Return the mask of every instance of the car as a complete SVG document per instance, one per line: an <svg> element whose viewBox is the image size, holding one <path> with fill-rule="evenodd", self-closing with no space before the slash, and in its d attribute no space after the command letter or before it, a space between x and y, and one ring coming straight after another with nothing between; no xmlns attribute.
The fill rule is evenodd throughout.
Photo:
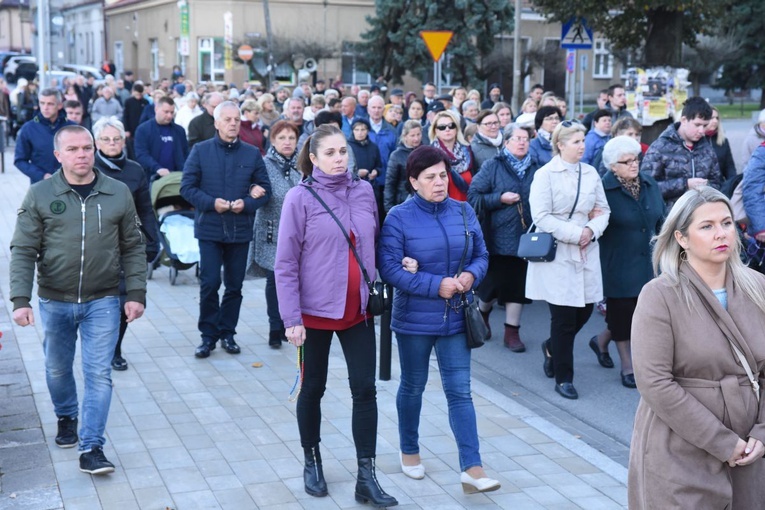
<svg viewBox="0 0 765 510"><path fill-rule="evenodd" d="M3 51L5 52L0 52L0 73L2 73L6 62L12 57L14 56L25 55L21 53L13 51Z"/></svg>
<svg viewBox="0 0 765 510"><path fill-rule="evenodd" d="M83 76L87 79L92 76L95 80L96 83L100 83L104 81L106 76L104 72L100 69L96 67L90 66L71 64L66 64L59 67L64 71L73 72Z"/></svg>
<svg viewBox="0 0 765 510"><path fill-rule="evenodd" d="M70 83L74 83L74 81L78 75L73 72L54 69L55 70L48 71L48 80L56 79L60 88L66 78ZM36 75L39 83L39 71Z"/></svg>
<svg viewBox="0 0 765 510"><path fill-rule="evenodd" d="M11 56L6 63L4 69L4 78L10 83L15 83L22 77L30 81L34 79L39 68L36 61L36 58L28 55Z"/></svg>

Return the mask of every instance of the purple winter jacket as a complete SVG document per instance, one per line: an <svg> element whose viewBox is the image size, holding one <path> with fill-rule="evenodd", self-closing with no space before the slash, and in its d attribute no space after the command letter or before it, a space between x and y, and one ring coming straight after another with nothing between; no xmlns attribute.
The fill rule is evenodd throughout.
<svg viewBox="0 0 765 510"><path fill-rule="evenodd" d="M349 246L341 230L326 210L305 187L312 186L340 220L349 235L353 231L357 251L370 278L374 279L376 274L375 257L375 244L379 229L377 207L372 187L368 182L358 179L349 171L343 174L329 175L314 167L311 184L304 182L290 190L285 197L281 214L274 270L280 314L286 328L302 324L302 314L332 319L342 319L345 309L348 282ZM366 309L369 291L361 276L361 315Z"/></svg>

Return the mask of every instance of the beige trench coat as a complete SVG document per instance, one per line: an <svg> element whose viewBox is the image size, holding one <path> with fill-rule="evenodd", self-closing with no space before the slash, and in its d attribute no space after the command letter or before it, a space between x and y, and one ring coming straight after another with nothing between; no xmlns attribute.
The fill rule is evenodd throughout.
<svg viewBox="0 0 765 510"><path fill-rule="evenodd" d="M560 306L583 307L587 304L600 301L603 297L599 247L597 241L589 244L583 253L578 244L584 227L589 227L597 240L604 232L608 224L610 210L599 175L591 165L581 164L582 178L580 195L573 216L567 220L576 198L578 171L566 169L559 156L555 156L548 164L537 170L531 186L529 199L532 218L537 230L553 234L558 243L555 260L551 262L529 262L526 283L526 295L528 299L542 300ZM587 216L597 206L605 213L591 220Z"/></svg>
<svg viewBox="0 0 765 510"><path fill-rule="evenodd" d="M743 367L739 363L721 327L726 329L744 354L762 386L765 366L765 314L740 291L729 274L726 283L728 306L727 313L712 292L686 262L680 270L691 281L694 311L690 310L685 302L667 280L660 277L649 282L641 292L632 325L632 352L636 379L641 398L636 414L630 454L628 494L630 510L714 509L749 510L765 508L765 460L759 459L753 465L729 468L726 461L732 454L738 439L755 438L765 442L765 406L758 403ZM760 283L765 289L765 277L757 274Z"/></svg>

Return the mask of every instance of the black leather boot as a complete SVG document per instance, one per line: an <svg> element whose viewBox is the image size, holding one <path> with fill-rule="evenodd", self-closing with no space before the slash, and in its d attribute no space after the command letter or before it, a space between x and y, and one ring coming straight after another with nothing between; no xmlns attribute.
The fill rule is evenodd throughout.
<svg viewBox="0 0 765 510"><path fill-rule="evenodd" d="M357 482L355 490L355 498L357 502L366 503L378 508L384 508L398 505L398 501L393 497L384 492L380 486L376 477L375 470L375 458L363 458L358 460L358 469Z"/></svg>
<svg viewBox="0 0 765 510"><path fill-rule="evenodd" d="M304 472L304 477L305 491L310 495L317 497L323 497L328 495L327 485L323 473L321 457L318 445L317 446L304 448L305 463Z"/></svg>

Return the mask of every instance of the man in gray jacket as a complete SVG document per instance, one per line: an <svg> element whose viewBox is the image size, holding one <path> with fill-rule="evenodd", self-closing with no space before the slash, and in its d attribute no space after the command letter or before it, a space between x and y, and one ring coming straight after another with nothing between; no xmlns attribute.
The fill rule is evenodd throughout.
<svg viewBox="0 0 765 510"><path fill-rule="evenodd" d="M60 448L71 448L79 444L81 471L97 475L113 472L114 466L103 453L105 427L109 411L112 391L111 362L118 336L120 317L120 267L124 270L127 294L124 308L128 323L142 316L144 310L146 286L145 244L131 194L126 185L108 177L94 169L94 141L89 131L82 126L64 126L54 136L54 153L62 168L49 178L31 186L18 210L16 227L11 243L10 282L14 321L21 327L34 325L35 317L30 303L36 265L40 313L43 324L46 380L58 421L58 430L55 442ZM78 400L73 368L78 329L80 334L84 385L81 428L78 435Z"/></svg>
<svg viewBox="0 0 765 510"><path fill-rule="evenodd" d="M121 118L123 113L123 107L119 100L114 97L114 91L109 86L105 86L101 92L101 97L96 100L92 106L91 113L92 123L95 124L100 118L114 116Z"/></svg>

